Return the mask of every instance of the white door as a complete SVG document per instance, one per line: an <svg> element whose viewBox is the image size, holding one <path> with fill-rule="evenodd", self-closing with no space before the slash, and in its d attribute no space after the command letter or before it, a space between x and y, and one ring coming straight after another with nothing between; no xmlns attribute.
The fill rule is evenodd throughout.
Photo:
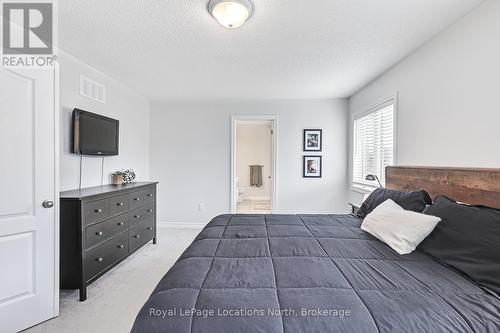
<svg viewBox="0 0 500 333"><path fill-rule="evenodd" d="M55 89L54 70L46 69L29 69L11 70L0 68L0 332L19 331L55 316L58 311L58 301L56 291L58 270L56 238L56 211L58 204L50 208L50 202L45 209L42 203L46 200L57 202L58 198L55 185L57 180L55 147L56 143L55 130Z"/></svg>

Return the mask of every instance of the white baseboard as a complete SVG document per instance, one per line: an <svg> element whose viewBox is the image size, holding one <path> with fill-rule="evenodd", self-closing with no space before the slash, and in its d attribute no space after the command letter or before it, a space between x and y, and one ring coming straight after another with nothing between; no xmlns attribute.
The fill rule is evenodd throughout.
<svg viewBox="0 0 500 333"><path fill-rule="evenodd" d="M202 223L182 222L158 222L157 225L158 228L182 228L197 229L201 229L206 226L206 223Z"/></svg>

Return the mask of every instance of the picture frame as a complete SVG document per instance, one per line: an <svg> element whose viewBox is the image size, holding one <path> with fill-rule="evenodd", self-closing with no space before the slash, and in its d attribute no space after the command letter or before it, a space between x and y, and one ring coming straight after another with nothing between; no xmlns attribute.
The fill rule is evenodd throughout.
<svg viewBox="0 0 500 333"><path fill-rule="evenodd" d="M311 155L307 156L303 156L303 178L322 178L322 156L320 155Z"/></svg>
<svg viewBox="0 0 500 333"><path fill-rule="evenodd" d="M308 151L321 152L322 150L322 129L304 129L303 132L303 151L307 152Z"/></svg>

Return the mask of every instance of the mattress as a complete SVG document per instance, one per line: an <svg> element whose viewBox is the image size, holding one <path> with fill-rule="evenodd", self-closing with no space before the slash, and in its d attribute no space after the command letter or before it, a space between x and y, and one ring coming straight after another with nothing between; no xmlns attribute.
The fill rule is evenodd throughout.
<svg viewBox="0 0 500 333"><path fill-rule="evenodd" d="M175 264L161 280L139 313L132 328L132 332L500 332L499 316L500 300L458 273L418 251L402 256L360 229L361 220L352 215L222 215L214 218L200 233Z"/></svg>

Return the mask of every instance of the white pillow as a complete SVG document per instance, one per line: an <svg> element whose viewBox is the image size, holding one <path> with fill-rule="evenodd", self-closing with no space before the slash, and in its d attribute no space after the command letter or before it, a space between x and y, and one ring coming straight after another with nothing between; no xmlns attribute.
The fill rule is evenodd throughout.
<svg viewBox="0 0 500 333"><path fill-rule="evenodd" d="M390 199L377 206L370 214L368 214L361 225L361 229L371 234L385 243L400 254L408 254L415 250L419 243L425 239L430 234L441 219L437 217L405 210Z"/></svg>

